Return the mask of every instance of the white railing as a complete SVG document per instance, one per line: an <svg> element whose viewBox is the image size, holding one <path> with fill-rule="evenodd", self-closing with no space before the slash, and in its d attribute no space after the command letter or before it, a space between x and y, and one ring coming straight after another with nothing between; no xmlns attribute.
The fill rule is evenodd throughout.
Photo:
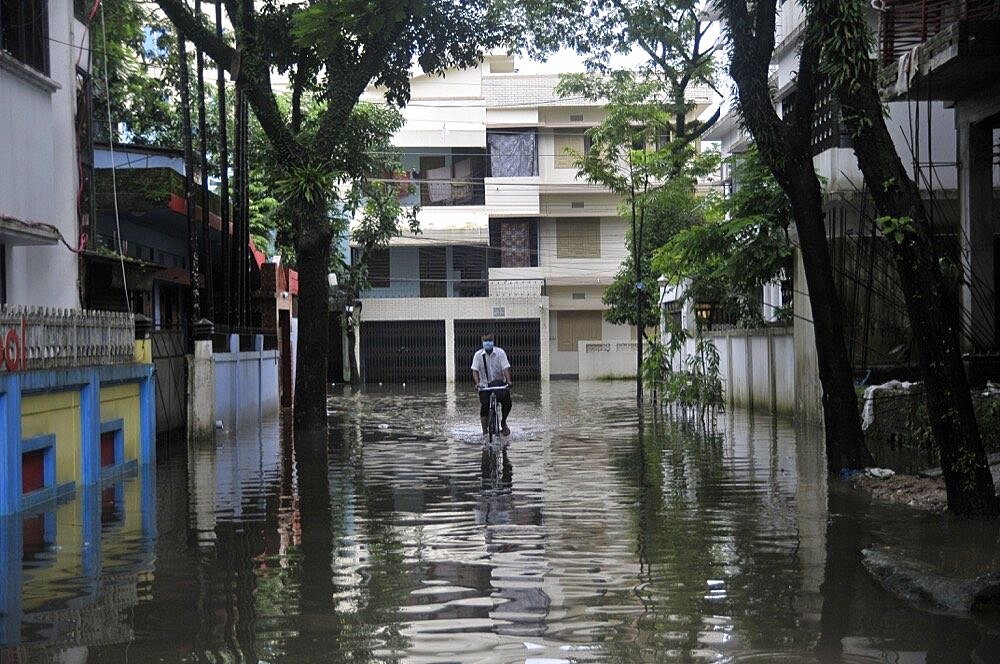
<svg viewBox="0 0 1000 664"><path fill-rule="evenodd" d="M3 306L0 310L0 371L11 371L64 368L131 363L135 361L135 337L133 316L127 313L36 307Z"/></svg>
<svg viewBox="0 0 1000 664"><path fill-rule="evenodd" d="M493 279L489 280L489 296L495 298L524 298L539 297L545 294L545 280L540 278L527 278L523 279Z"/></svg>

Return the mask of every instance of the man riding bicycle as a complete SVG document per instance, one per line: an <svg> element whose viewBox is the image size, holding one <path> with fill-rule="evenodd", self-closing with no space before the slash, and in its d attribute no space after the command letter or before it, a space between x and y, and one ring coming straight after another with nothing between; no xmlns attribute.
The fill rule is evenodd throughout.
<svg viewBox="0 0 1000 664"><path fill-rule="evenodd" d="M502 421L502 435L507 436L511 433L507 425L507 417L512 407L512 403L509 389L512 383L511 372L511 366L505 352L502 348L495 346L493 334L485 334L481 336L482 344L482 349L476 351L473 357L471 367L473 380L479 392L481 406L480 413L483 434L487 433L488 427L490 392L481 389L488 387L506 386L508 388L498 391L497 399L501 405Z"/></svg>

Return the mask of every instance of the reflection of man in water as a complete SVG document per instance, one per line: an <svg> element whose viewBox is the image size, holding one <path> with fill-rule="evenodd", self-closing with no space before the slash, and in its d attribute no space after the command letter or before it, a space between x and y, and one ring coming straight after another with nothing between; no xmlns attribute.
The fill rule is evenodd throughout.
<svg viewBox="0 0 1000 664"><path fill-rule="evenodd" d="M475 505L475 523L484 527L483 534L486 554L491 570L489 576L493 589L492 596L503 601L489 610L489 617L497 622L495 629L497 634L518 636L543 635L548 630L545 621L552 603L543 587L546 569L545 558L537 554L544 549L544 538L535 527L541 524L539 507L533 505L517 504L512 487L512 465L505 450L485 448L481 458L481 490Z"/></svg>
<svg viewBox="0 0 1000 664"><path fill-rule="evenodd" d="M506 450L498 451L484 448L481 459L481 469L482 491L475 507L476 523L480 525L489 525L507 523L511 522L512 500L511 490L512 482L512 465L509 460Z"/></svg>

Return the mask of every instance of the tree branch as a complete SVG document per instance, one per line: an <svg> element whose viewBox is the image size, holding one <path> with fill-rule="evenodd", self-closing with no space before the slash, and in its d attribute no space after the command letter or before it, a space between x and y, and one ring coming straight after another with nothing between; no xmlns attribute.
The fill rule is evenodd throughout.
<svg viewBox="0 0 1000 664"><path fill-rule="evenodd" d="M183 0L157 0L158 5L171 21L179 32L191 41L214 60L218 66L231 73L236 57L236 50L210 30L187 7Z"/></svg>

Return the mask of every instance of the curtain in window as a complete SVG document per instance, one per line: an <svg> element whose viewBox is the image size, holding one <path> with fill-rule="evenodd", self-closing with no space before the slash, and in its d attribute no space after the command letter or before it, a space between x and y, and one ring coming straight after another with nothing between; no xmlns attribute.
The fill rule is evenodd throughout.
<svg viewBox="0 0 1000 664"><path fill-rule="evenodd" d="M491 176L496 177L520 177L537 175L536 142L536 136L533 131L523 133L492 133L488 135L488 140L490 155Z"/></svg>

